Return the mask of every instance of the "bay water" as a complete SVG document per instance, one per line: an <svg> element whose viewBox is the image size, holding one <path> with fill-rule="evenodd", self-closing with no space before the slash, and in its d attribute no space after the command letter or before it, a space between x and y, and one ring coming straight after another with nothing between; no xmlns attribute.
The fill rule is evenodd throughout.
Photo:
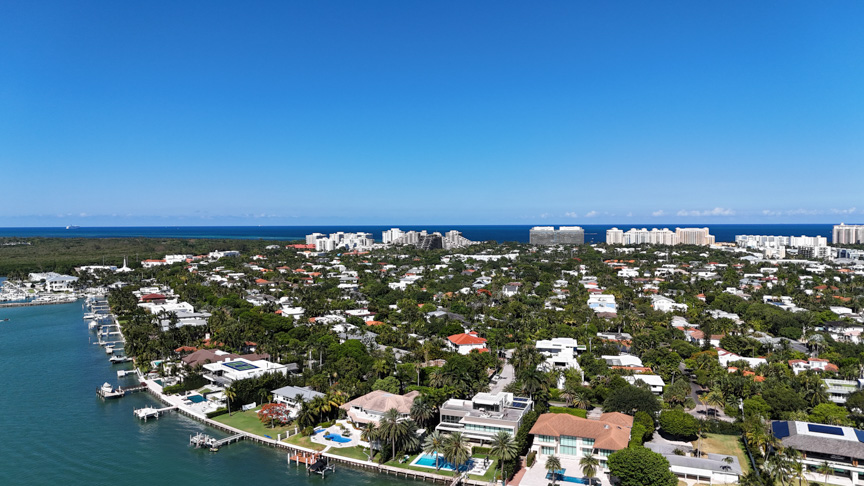
<svg viewBox="0 0 864 486"><path fill-rule="evenodd" d="M102 347L88 342L95 338L82 318L84 311L80 301L76 303L33 307L0 308L0 485L53 485L70 486L100 484L138 485L183 484L187 485L258 484L312 485L330 483L353 485L408 485L414 482L338 466L336 472L324 479L319 476L307 476L305 468L288 465L284 451L241 441L223 448L217 453L189 447L189 435L202 432L221 438L226 434L179 414L169 413L157 420L142 422L133 416L133 409L160 403L147 393L134 393L120 399L102 401L95 392L106 381L115 386L135 384L136 378L117 379L116 370L130 368L132 364L112 365Z"/></svg>

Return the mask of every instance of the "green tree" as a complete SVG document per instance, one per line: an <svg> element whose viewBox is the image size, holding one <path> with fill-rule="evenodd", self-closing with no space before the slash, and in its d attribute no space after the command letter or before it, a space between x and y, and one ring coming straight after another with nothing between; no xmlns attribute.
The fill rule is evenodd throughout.
<svg viewBox="0 0 864 486"><path fill-rule="evenodd" d="M430 423L436 415L435 407L431 404L429 400L423 396L422 396L415 399L412 404L410 411L410 415L413 420L422 426L430 425Z"/></svg>
<svg viewBox="0 0 864 486"><path fill-rule="evenodd" d="M401 421L401 416L397 409L391 408L385 412L383 416L379 422L379 426L381 431L381 438L390 443L392 448L392 457L395 457L397 444L403 440L407 432L404 422Z"/></svg>
<svg viewBox="0 0 864 486"><path fill-rule="evenodd" d="M634 415L635 412L642 411L653 414L659 411L661 407L660 403L651 391L628 385L617 389L610 393L604 402L603 406L603 410L607 412L615 411Z"/></svg>
<svg viewBox="0 0 864 486"><path fill-rule="evenodd" d="M436 470L440 470L439 459L439 455L445 443L445 438L441 432L436 430L434 431L426 437L423 443L423 452L427 454L431 454L435 456L435 462Z"/></svg>
<svg viewBox="0 0 864 486"><path fill-rule="evenodd" d="M583 475L588 478L590 483L592 478L596 477L599 462L590 452L586 451L582 458L581 457L579 463L581 467Z"/></svg>
<svg viewBox="0 0 864 486"><path fill-rule="evenodd" d="M237 390L235 386L232 385L225 388L223 392L226 398L226 404L228 408L229 416L231 415L231 404L237 397Z"/></svg>
<svg viewBox="0 0 864 486"><path fill-rule="evenodd" d="M665 432L680 439L686 440L695 437L699 429L699 421L691 415L681 410L665 410L660 413L659 422L661 429Z"/></svg>
<svg viewBox="0 0 864 486"><path fill-rule="evenodd" d="M491 455L497 458L501 467L501 476L503 481L504 475L504 462L515 458L518 454L518 449L514 437L505 431L499 431L493 438L490 445L490 451Z"/></svg>
<svg viewBox="0 0 864 486"><path fill-rule="evenodd" d="M470 456L468 439L463 436L461 432L454 432L448 435L444 441L443 448L444 458L454 466L454 476L458 475L460 467L467 461Z"/></svg>
<svg viewBox="0 0 864 486"><path fill-rule="evenodd" d="M619 479L620 486L677 486L678 480L675 474L671 472L668 460L661 455L643 447L620 449L609 456L608 465L611 474Z"/></svg>
<svg viewBox="0 0 864 486"><path fill-rule="evenodd" d="M847 410L843 407L832 402L816 405L809 416L809 421L818 423L834 425L850 425L850 421L847 417Z"/></svg>
<svg viewBox="0 0 864 486"><path fill-rule="evenodd" d="M828 484L828 476L833 473L833 468L827 461L823 461L818 467L817 472L825 475L825 483Z"/></svg>
<svg viewBox="0 0 864 486"><path fill-rule="evenodd" d="M555 485L557 480L558 475L558 471L561 470L561 463L559 458L554 455L550 455L547 459L545 463L545 469L550 472L552 480L552 484Z"/></svg>

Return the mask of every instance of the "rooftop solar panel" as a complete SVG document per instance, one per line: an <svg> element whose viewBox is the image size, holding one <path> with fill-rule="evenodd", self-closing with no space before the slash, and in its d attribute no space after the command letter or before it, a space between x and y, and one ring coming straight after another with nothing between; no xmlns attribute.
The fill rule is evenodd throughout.
<svg viewBox="0 0 864 486"><path fill-rule="evenodd" d="M864 431L858 429L854 429L854 431L859 442L864 442Z"/></svg>
<svg viewBox="0 0 864 486"><path fill-rule="evenodd" d="M774 436L779 439L782 439L790 435L788 422L784 421L772 422L772 428Z"/></svg>
<svg viewBox="0 0 864 486"><path fill-rule="evenodd" d="M842 429L838 427L829 426L825 425L808 423L807 427L810 432L842 436L844 434Z"/></svg>

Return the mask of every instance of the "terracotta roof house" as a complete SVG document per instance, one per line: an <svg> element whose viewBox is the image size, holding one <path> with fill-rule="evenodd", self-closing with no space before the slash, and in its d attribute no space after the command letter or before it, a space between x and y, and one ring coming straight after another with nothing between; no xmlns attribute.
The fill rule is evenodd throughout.
<svg viewBox="0 0 864 486"><path fill-rule="evenodd" d="M349 418L352 422L360 424L374 423L378 423L386 411L394 408L399 412L402 419L408 419L411 407L415 398L421 394L417 391L413 391L402 395L393 394L382 390L376 390L368 394L362 396L343 404L340 408L346 410Z"/></svg>
<svg viewBox="0 0 864 486"><path fill-rule="evenodd" d="M615 412L602 414L597 420L583 418L567 414L544 414L539 417L530 431L534 439L532 449L542 456L556 455L564 459L580 459L587 453L595 457L600 463L601 469L606 470L608 456L612 453L628 446L633 420L631 416ZM545 457L537 460L541 464L545 463Z"/></svg>
<svg viewBox="0 0 864 486"><path fill-rule="evenodd" d="M452 350L464 355L468 354L475 349L480 350L486 348L486 339L478 336L476 331L472 331L465 333L452 335L448 337L448 345Z"/></svg>

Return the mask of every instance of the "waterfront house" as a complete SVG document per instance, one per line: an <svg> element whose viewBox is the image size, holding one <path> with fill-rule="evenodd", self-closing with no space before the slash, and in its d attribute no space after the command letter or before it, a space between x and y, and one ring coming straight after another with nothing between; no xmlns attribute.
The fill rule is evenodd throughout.
<svg viewBox="0 0 864 486"><path fill-rule="evenodd" d="M413 391L402 395L393 394L382 390L376 390L343 404L340 408L346 410L349 419L354 423L359 424L378 423L385 413L391 409L395 409L399 412L401 419L407 419L410 413L411 407L414 401L421 393L417 391Z"/></svg>
<svg viewBox="0 0 864 486"><path fill-rule="evenodd" d="M578 460L588 454L598 459L601 470L606 470L609 455L628 446L634 417L621 413L611 412L602 414L598 419L587 419L567 414L558 414L548 413L540 416L529 432L534 438L532 448L542 457L537 457L537 463L544 464L547 457L552 455Z"/></svg>
<svg viewBox="0 0 864 486"><path fill-rule="evenodd" d="M504 431L514 436L521 425L525 414L533 409L533 400L523 397L516 397L511 393L500 392L496 394L486 393L479 393L469 400L449 399L440 407L440 423L435 429L443 433L460 432L469 440L482 443L491 440L498 432Z"/></svg>
<svg viewBox="0 0 864 486"><path fill-rule="evenodd" d="M256 378L268 373L279 373L285 375L289 374L286 366L278 363L274 363L264 359L252 360L239 357L226 359L215 363L210 363L202 365L205 371L203 377L215 385L222 386L228 386L235 381L252 378Z"/></svg>

